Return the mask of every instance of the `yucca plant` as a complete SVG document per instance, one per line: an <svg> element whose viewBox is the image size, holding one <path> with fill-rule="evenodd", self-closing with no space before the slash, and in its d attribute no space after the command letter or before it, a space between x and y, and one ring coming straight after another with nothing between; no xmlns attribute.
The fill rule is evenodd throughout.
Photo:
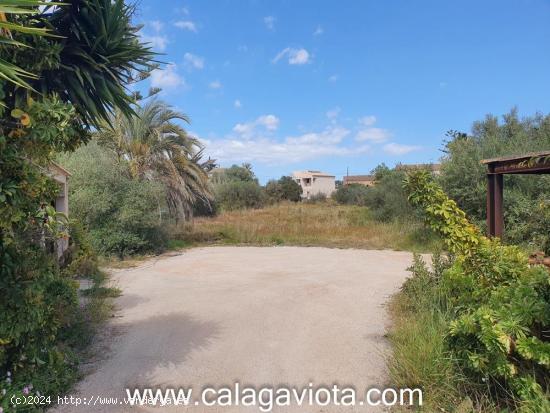
<svg viewBox="0 0 550 413"><path fill-rule="evenodd" d="M116 108L126 115L131 115L134 99L126 88L140 72L147 72L156 65L152 60L156 53L139 41L138 28L132 25L133 6L125 4L124 0L70 0L65 3L54 3L36 0L5 0L0 7L0 26L2 42L0 46L0 77L13 83L11 88L4 87L4 94L11 97L8 105L20 107L30 95L37 100L46 95L55 94L63 101L71 103L77 111L83 123L88 126L98 126L101 122L109 119L109 114Z"/></svg>
<svg viewBox="0 0 550 413"><path fill-rule="evenodd" d="M133 72L146 70L152 66L151 61L155 54L151 49L140 43L136 28L130 22L135 7L125 4L124 0L72 0L70 5L58 8L48 18L48 23L61 38L57 41L63 46L59 55L59 67L52 70L46 70L35 83L37 91L54 91L64 100L72 103L87 124L98 126L102 120L108 120L111 112L116 108L126 115L132 114L131 104L133 100L125 87L131 81Z"/></svg>
<svg viewBox="0 0 550 413"><path fill-rule="evenodd" d="M40 13L39 7L47 7L55 5L61 5L61 3L50 3L46 1L38 0L3 0L0 4L0 47L29 47L28 45L13 38L13 33L24 33L30 35L42 36L48 33L45 27L31 27L24 25L17 21L17 16L32 16ZM27 88L31 87L24 78L32 78L37 79L36 75L0 57L0 79L4 79L20 87Z"/></svg>

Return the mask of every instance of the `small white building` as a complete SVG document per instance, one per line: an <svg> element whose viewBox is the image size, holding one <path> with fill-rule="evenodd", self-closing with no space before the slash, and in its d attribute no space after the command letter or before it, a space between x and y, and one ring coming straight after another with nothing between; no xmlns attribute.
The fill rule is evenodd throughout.
<svg viewBox="0 0 550 413"><path fill-rule="evenodd" d="M306 199L310 199L312 196L322 194L329 198L336 189L335 182L335 176L324 173L320 171L312 170L308 170L306 171L297 171L293 172L293 178L302 188L302 198Z"/></svg>
<svg viewBox="0 0 550 413"><path fill-rule="evenodd" d="M59 190L56 199L52 201L52 206L55 206L55 210L64 214L68 217L69 212L68 189L68 182L71 175L67 170L53 161L49 166L47 174L53 179L55 180L58 185ZM58 258L61 258L63 254L67 249L69 245L69 240L65 238L61 238L56 241L56 250Z"/></svg>

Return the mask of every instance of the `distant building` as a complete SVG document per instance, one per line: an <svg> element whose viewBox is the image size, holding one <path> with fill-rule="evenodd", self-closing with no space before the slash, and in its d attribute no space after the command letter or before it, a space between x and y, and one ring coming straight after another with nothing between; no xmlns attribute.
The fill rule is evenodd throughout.
<svg viewBox="0 0 550 413"><path fill-rule="evenodd" d="M374 175L351 175L347 176L344 176L343 181L343 185L346 186L353 184L357 184L367 186L374 186L375 184L375 179Z"/></svg>
<svg viewBox="0 0 550 413"><path fill-rule="evenodd" d="M335 182L335 176L324 173L320 171L310 170L306 171L297 171L293 173L292 177L302 188L302 198L310 199L312 196L322 194L329 198L336 189Z"/></svg>
<svg viewBox="0 0 550 413"><path fill-rule="evenodd" d="M427 164L397 164L394 170L400 170L406 172L420 170L430 170L433 174L437 176L441 174L441 164L435 163L429 163Z"/></svg>

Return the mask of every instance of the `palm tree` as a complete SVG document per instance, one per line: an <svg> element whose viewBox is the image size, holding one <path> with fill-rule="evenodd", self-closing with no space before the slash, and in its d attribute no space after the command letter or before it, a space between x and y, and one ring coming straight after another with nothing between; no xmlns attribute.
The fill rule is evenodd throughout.
<svg viewBox="0 0 550 413"><path fill-rule="evenodd" d="M135 115L125 116L121 111L116 111L109 123L105 123L96 133L99 143L113 150L119 161L128 162L130 174L137 179L160 180L166 188L168 210L177 219L182 216L186 220L192 216L193 205L199 201L209 204L212 199L212 195L208 179L208 173L215 164L213 160L202 161L203 150L199 141L188 134L176 121L180 120L189 123L189 117L174 110L164 102L157 100L152 100L135 110Z"/></svg>

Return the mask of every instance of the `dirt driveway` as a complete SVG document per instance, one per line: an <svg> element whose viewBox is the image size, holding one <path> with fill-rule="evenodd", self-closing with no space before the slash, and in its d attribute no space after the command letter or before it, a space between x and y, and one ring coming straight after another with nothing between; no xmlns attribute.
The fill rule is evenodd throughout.
<svg viewBox="0 0 550 413"><path fill-rule="evenodd" d="M73 391L73 395L85 398L89 404L95 396L125 398L125 388L166 387L192 387L196 395L206 386L234 386L235 382L259 388L263 386L293 386L301 389L308 386L331 385L354 386L361 397L366 388L384 386L387 382L384 359L387 346L384 336L388 321L384 304L407 277L405 269L411 262L411 253L401 252L292 247L212 247L189 250L180 255L149 262L137 268L117 272L113 278L124 293L117 301L117 315L109 325L107 338L103 339L103 351L93 370ZM130 407L120 404L105 406L63 406L54 410L60 412L157 412L161 411L224 412L258 412L259 408L229 407ZM354 408L330 405L322 407L274 407L275 412L381 411L363 406Z"/></svg>

